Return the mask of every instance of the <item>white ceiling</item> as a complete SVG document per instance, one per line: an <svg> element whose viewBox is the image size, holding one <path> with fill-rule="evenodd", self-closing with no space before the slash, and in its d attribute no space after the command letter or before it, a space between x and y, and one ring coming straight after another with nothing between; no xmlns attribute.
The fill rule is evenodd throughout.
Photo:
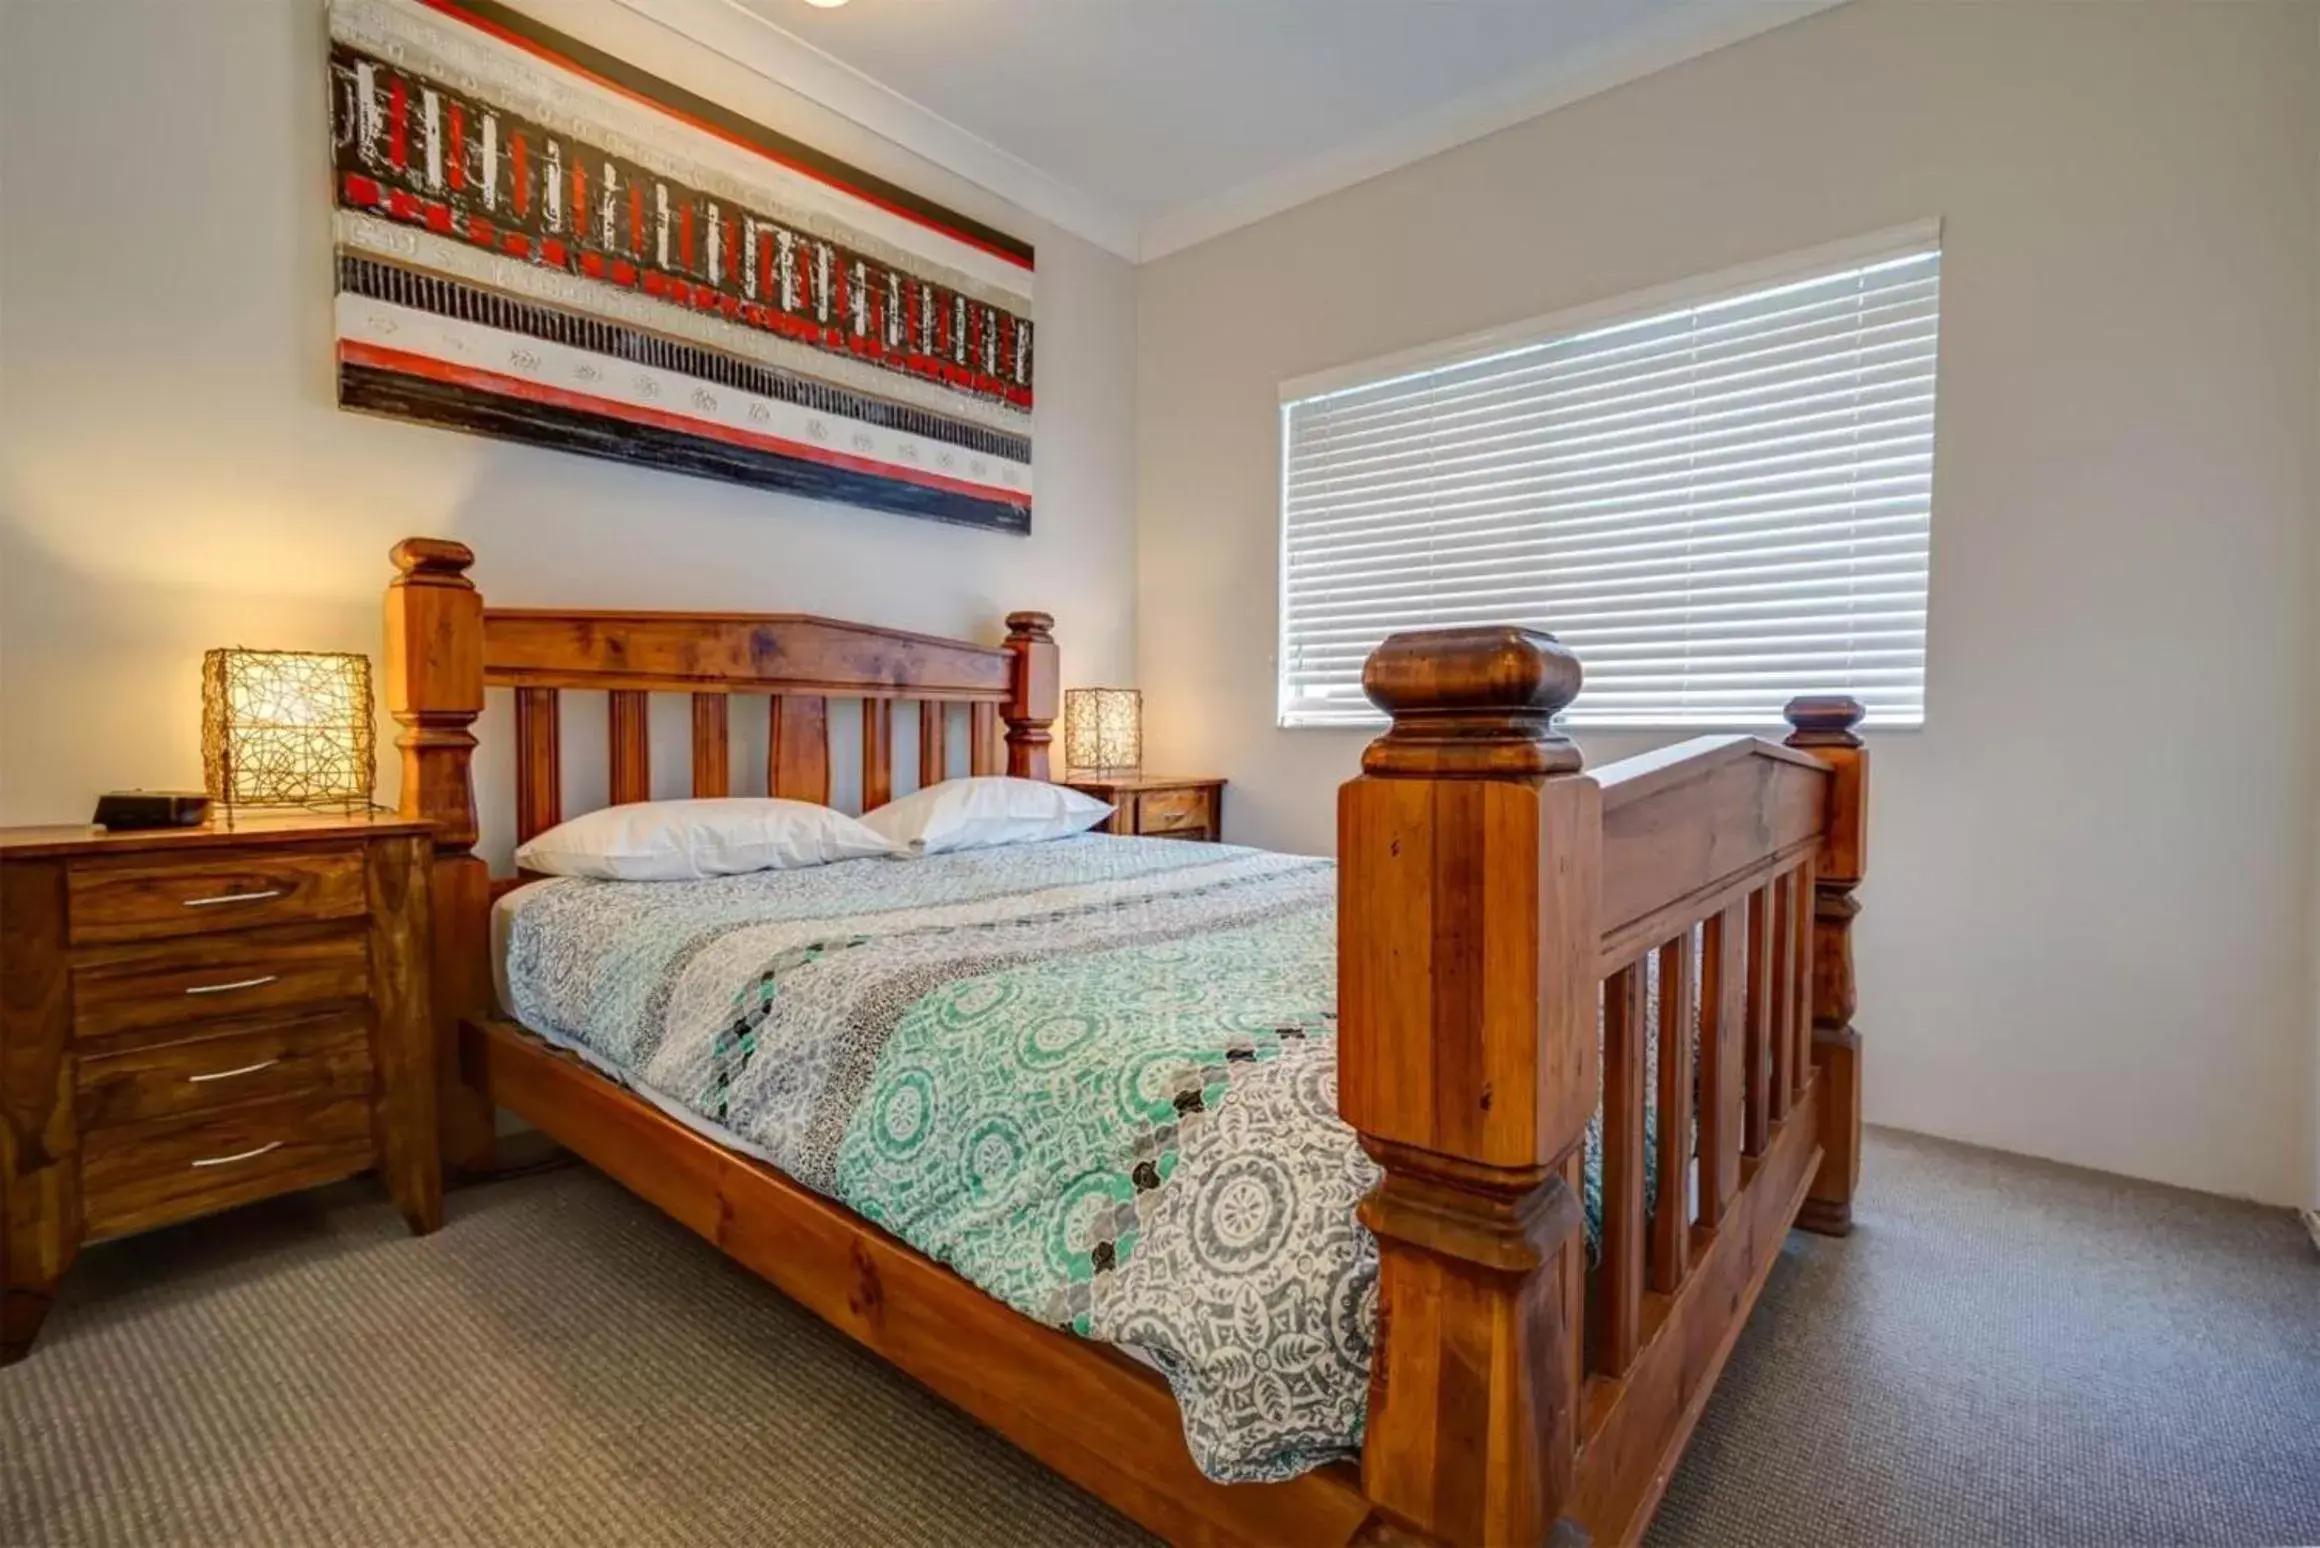
<svg viewBox="0 0 2320 1548"><path fill-rule="evenodd" d="M1832 4L1835 0L860 0L829 10L798 0L622 0L1043 216L1130 258L1150 258Z"/></svg>

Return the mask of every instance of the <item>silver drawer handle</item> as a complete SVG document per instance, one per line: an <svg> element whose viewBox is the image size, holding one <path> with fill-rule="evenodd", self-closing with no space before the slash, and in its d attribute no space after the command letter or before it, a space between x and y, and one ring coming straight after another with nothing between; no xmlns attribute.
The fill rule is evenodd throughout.
<svg viewBox="0 0 2320 1548"><path fill-rule="evenodd" d="M274 1066L280 1062L279 1057L267 1059L236 1068L186 1077L187 1083L200 1084L252 1074Z"/></svg>
<svg viewBox="0 0 2320 1548"><path fill-rule="evenodd" d="M205 995L260 986L276 981L279 975L268 974L246 979L216 984L187 987L183 992L187 995Z"/></svg>
<svg viewBox="0 0 2320 1548"><path fill-rule="evenodd" d="M235 903L258 901L283 896L282 888L217 895L182 900L184 907L199 907Z"/></svg>
<svg viewBox="0 0 2320 1548"><path fill-rule="evenodd" d="M195 1168L204 1168L230 1164L260 1157L281 1147L285 1142L277 1140L243 1152L224 1156L194 1160L189 1164Z"/></svg>

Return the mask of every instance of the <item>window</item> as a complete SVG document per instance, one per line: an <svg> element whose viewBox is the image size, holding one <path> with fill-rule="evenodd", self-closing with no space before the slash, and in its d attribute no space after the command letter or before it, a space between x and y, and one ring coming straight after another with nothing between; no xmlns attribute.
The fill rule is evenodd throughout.
<svg viewBox="0 0 2320 1548"><path fill-rule="evenodd" d="M1297 726L1381 724L1359 687L1364 657L1395 630L1469 623L1517 623L1553 632L1581 657L1585 686L1564 718L1570 726L1736 728L1778 724L1782 705L1799 692L1856 694L1874 727L1922 725L1940 258L1938 225L1928 224L1286 385L1283 391L1283 532L1279 724Z"/></svg>

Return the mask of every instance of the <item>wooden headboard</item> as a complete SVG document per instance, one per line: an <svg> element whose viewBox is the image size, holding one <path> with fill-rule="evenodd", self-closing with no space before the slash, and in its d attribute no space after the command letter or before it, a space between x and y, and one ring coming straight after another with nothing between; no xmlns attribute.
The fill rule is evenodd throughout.
<svg viewBox="0 0 2320 1548"><path fill-rule="evenodd" d="M805 615L488 609L468 573L475 555L456 541L415 537L396 544L386 600L386 691L404 767L400 813L434 822L435 999L444 1058L455 1059L460 1019L490 1012L489 911L493 885L479 856L473 728L490 686L515 690L516 825L519 842L562 820L561 690L599 690L608 696L609 803L645 800L652 794L647 706L655 691L691 696L693 794L730 795L730 694L770 696L766 794L827 804L830 800L829 700L861 699L863 809L890 800L893 786L893 718L897 701L919 704L919 783L936 783L948 768L948 709L966 703L969 771L1049 780L1051 729L1059 704L1058 655L1047 613L1010 613L1004 644L992 647ZM446 1148L457 1161L488 1141L490 1115L444 1113Z"/></svg>

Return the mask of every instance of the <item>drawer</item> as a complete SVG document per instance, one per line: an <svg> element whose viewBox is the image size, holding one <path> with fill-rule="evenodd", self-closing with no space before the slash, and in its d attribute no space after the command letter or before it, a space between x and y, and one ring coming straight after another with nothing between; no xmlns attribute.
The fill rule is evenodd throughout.
<svg viewBox="0 0 2320 1548"><path fill-rule="evenodd" d="M361 1098L304 1098L240 1106L194 1117L95 1130L83 1137L81 1179L83 1220L90 1239L144 1229L351 1175L368 1167L373 1159L371 1103Z"/></svg>
<svg viewBox="0 0 2320 1548"><path fill-rule="evenodd" d="M1147 835L1158 835L1209 827L1212 823L1210 792L1204 789L1148 792L1138 798L1137 832Z"/></svg>
<svg viewBox="0 0 2320 1548"><path fill-rule="evenodd" d="M72 981L74 1036L83 1040L130 1030L203 1022L260 1011L300 1009L367 997L370 982L367 931L357 923L303 926L87 949L73 954Z"/></svg>
<svg viewBox="0 0 2320 1548"><path fill-rule="evenodd" d="M252 1101L298 1095L367 1097L372 1088L369 1017L362 1009L347 1009L266 1021L225 1023L220 1030L189 1038L148 1039L118 1052L84 1052L78 1062L77 1111L83 1130L205 1111Z"/></svg>
<svg viewBox="0 0 2320 1548"><path fill-rule="evenodd" d="M223 858L154 859L147 857L86 861L72 866L67 879L69 941L76 945L173 937L294 921L357 918L366 912L365 865L361 847L317 850L252 851Z"/></svg>

